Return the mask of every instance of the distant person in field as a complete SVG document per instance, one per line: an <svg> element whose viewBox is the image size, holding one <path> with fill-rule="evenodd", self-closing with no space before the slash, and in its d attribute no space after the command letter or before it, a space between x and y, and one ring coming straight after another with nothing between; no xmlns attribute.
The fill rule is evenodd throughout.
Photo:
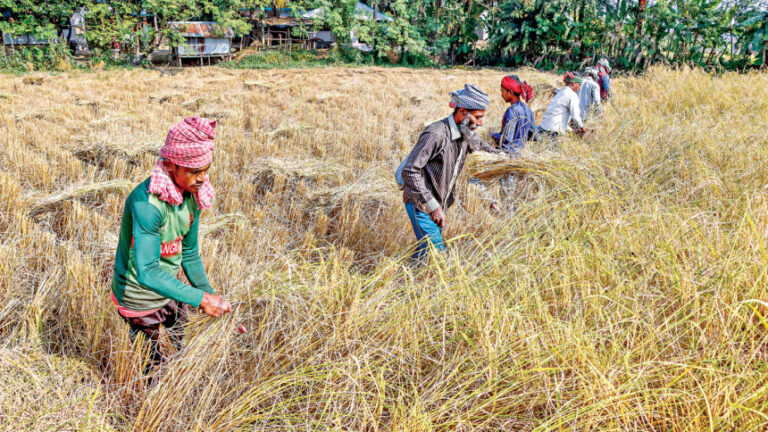
<svg viewBox="0 0 768 432"><path fill-rule="evenodd" d="M598 78L598 72L596 68L588 67L585 71L584 80L579 91L580 107L584 122L586 123L587 121L593 114L598 115L602 113L600 85L596 81Z"/></svg>
<svg viewBox="0 0 768 432"><path fill-rule="evenodd" d="M516 75L504 76L501 81L500 90L502 99L510 105L503 116L500 132L491 135L500 145L501 149L511 156L518 154L524 147L527 141L538 139L538 133L533 113L527 104L533 98L533 90L527 82L523 81ZM469 182L479 188L485 200L490 202L490 209L500 211L499 204L495 200L481 180L474 178ZM514 195L515 183L515 177L512 175L500 178L501 190L511 202Z"/></svg>
<svg viewBox="0 0 768 432"><path fill-rule="evenodd" d="M603 57L598 63L597 67L598 73L598 83L600 87L601 100L606 100L612 97L611 87L610 82L610 76L612 69L608 60Z"/></svg>
<svg viewBox="0 0 768 432"><path fill-rule="evenodd" d="M572 131L570 124L572 122L577 126L576 133L583 133L587 132L581 114L580 102L578 94L583 80L579 75L574 72L567 72L564 77L565 86L558 92L551 102L543 115L539 130L541 134L557 142L559 135Z"/></svg>
<svg viewBox="0 0 768 432"><path fill-rule="evenodd" d="M125 204L115 262L111 296L119 314L129 325L132 338L143 332L151 343L152 364L157 365L165 359L160 351L158 341L160 325L164 327L177 348L181 348L182 324L187 321L188 307L198 308L208 316L219 317L231 311L231 303L216 294L210 284L198 250L198 230L201 212L211 206L214 190L207 176L213 154L216 122L198 117L188 117L171 128L150 177L137 186L128 197ZM176 278L181 266L189 282L189 286Z"/></svg>
<svg viewBox="0 0 768 432"><path fill-rule="evenodd" d="M403 188L403 198L418 244L414 259L418 263L426 256L430 244L440 251L446 250L441 233L446 221L446 211L454 202L454 191L456 183L468 153L481 150L493 153L503 153L484 142L475 134L475 129L483 125L483 119L490 100L488 95L476 86L468 84L463 89L452 92L449 106L455 109L453 114L426 127L422 133L410 154L397 170L396 178Z"/></svg>

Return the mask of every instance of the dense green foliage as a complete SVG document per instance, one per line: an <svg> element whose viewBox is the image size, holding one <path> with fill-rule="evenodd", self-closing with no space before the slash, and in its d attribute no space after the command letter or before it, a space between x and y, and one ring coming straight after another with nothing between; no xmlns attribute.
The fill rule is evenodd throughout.
<svg viewBox="0 0 768 432"><path fill-rule="evenodd" d="M360 62L416 64L462 64L515 66L527 64L542 68L575 68L605 56L624 69L643 70L653 63L690 64L721 69L740 69L765 66L768 43L768 2L761 0L662 0L651 2L644 0L390 0L367 0L367 5L391 17L392 21L364 20L356 12L356 0L46 0L0 0L0 8L12 17L0 20L0 31L14 35L32 34L44 38L54 38L67 24L68 17L82 6L86 8L87 37L90 46L98 51L119 47L124 53L150 53L163 39L174 45L182 40L168 22L198 19L216 21L242 35L253 30L253 19L273 15L278 8L288 8L295 17L315 7L325 11L314 25L295 29L298 34L322 27L332 32L338 42L337 56ZM370 56L351 54L344 49L353 36L374 48Z"/></svg>

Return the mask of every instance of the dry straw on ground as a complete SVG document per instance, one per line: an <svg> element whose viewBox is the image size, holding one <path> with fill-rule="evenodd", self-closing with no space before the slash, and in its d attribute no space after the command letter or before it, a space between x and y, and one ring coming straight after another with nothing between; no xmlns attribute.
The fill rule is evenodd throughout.
<svg viewBox="0 0 768 432"><path fill-rule="evenodd" d="M448 92L473 81L493 95L486 125L496 129L505 108L497 92L502 73L489 70L342 69L247 71L201 68L171 74L139 69L0 78L4 140L0 154L0 430L267 430L446 431L765 430L768 424L766 291L767 239L768 74L710 76L702 71L653 69L642 77L615 80L616 108L607 107L594 135L562 138L558 149L537 142L518 160L502 162L474 155L468 166L490 180L511 169L518 179L515 214L495 217L463 174L446 228L450 252L421 270L407 265L414 237L391 175L426 121L448 115ZM147 344L131 340L109 297L115 241L128 188L113 182L122 178L133 186L148 176L156 157L145 149L179 119L203 111L220 116L212 180L218 192L213 209L204 215L201 252L216 290L237 303L234 314L218 321L195 316L184 349L156 372L150 386L142 378ZM517 74L542 90L532 106L546 107L545 90L560 78L526 69ZM231 331L242 322L250 333L236 337Z"/></svg>

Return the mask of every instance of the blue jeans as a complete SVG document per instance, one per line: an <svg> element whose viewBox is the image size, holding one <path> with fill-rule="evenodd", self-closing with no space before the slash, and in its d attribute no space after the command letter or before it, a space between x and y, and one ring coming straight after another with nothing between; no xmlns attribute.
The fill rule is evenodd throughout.
<svg viewBox="0 0 768 432"><path fill-rule="evenodd" d="M427 251L430 243L438 250L443 252L446 248L442 236L442 228L438 226L431 219L429 214L422 212L415 208L413 204L409 203L404 203L418 242L418 246L413 258L416 261L422 260L427 253Z"/></svg>

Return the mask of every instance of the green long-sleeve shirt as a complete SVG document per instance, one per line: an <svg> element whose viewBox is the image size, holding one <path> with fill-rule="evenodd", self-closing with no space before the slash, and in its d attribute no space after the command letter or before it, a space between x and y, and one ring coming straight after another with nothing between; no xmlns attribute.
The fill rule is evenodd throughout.
<svg viewBox="0 0 768 432"><path fill-rule="evenodd" d="M194 195L185 192L183 204L175 206L161 200L155 195L148 192L149 182L149 178L136 187L127 198L123 214L119 241L116 255L112 288L115 297L121 306L136 311L150 310L164 306L172 299L198 308L204 292L213 293L198 250L198 232L200 213ZM191 286L176 278L182 266Z"/></svg>

